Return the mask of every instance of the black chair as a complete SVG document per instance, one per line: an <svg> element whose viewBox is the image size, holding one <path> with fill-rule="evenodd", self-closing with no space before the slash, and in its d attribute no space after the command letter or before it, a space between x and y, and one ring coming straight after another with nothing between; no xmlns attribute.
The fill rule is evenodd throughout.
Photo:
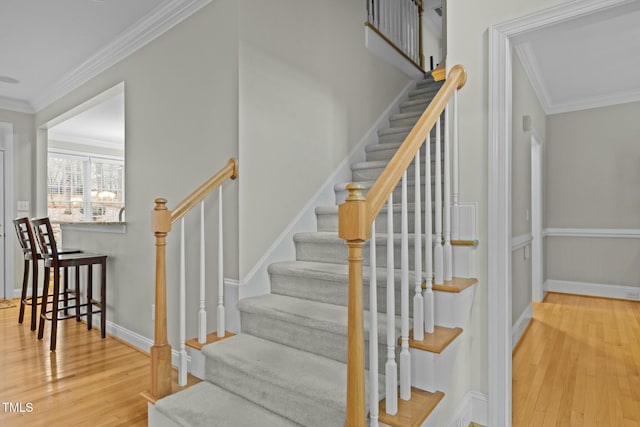
<svg viewBox="0 0 640 427"><path fill-rule="evenodd" d="M47 279L52 268L54 276L51 303L52 308L48 308L49 280L44 281L41 309L38 331L38 339L43 339L45 319L52 322L51 328L50 351L56 350L57 321L74 318L79 322L82 315L86 317L88 331L92 329L92 315L100 312L101 337L106 338L106 255L84 253L68 254L62 254L58 252L49 217L32 221L41 255L44 260L45 274ZM93 265L101 265L100 300L93 298ZM87 289L86 302L82 303L80 295L80 266L87 266ZM68 267L75 267L75 290L68 290ZM64 273L64 287L61 300L60 283L60 268ZM66 298L67 292L75 292L77 296L72 305L68 304L71 299ZM74 314L68 314L71 309Z"/></svg>
<svg viewBox="0 0 640 427"><path fill-rule="evenodd" d="M23 254L24 262L24 267L21 297L21 304L19 312L19 324L23 323L24 318L25 308L28 305L32 307L31 312L31 330L35 331L36 327L38 296L38 291L37 287L38 279L38 260L42 259L38 251L30 221L27 217L24 217L13 220ZM60 249L58 254L78 253L82 251L75 249ZM32 277L32 290L30 298L28 294L29 270Z"/></svg>

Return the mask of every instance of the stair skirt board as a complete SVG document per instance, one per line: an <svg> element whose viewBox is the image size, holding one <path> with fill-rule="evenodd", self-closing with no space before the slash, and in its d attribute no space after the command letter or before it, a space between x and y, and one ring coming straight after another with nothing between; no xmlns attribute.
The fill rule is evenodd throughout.
<svg viewBox="0 0 640 427"><path fill-rule="evenodd" d="M196 425L237 426L342 426L346 413L346 340L348 327L347 304L348 279L346 246L337 234L337 210L331 199L341 202L344 185L334 183L359 178L368 189L392 154L442 83L424 81L410 84L376 123L355 150L312 199L294 221L281 235L238 287L238 310L240 314L241 333L205 346L199 352L192 350L192 366L206 380L188 389L160 400L149 414L150 425ZM415 386L432 392L445 386L456 357L451 356L459 346L459 340L455 339L439 354L411 348ZM436 291L436 324L449 327L464 326L468 320L475 285L457 293ZM386 290L383 282L386 276L386 229L380 225L377 239L379 276L378 350L380 371L384 371L386 356ZM397 282L396 313L400 314L400 234L395 234L395 275ZM437 406L421 425L437 427ZM385 376L378 374L379 399L384 398ZM369 313L365 312L365 340L369 338ZM369 268L364 267L364 287L369 285ZM400 317L395 320L395 338L400 335ZM409 256L410 270L414 262L412 241ZM367 144L383 141L388 145L378 148ZM374 153L375 160L364 161L368 153ZM413 295L413 272L410 276L410 295ZM369 386L369 373L365 372L365 389ZM368 243L363 254L368 264ZM313 229L317 223L316 232L302 231ZM385 121L392 126L385 128Z"/></svg>

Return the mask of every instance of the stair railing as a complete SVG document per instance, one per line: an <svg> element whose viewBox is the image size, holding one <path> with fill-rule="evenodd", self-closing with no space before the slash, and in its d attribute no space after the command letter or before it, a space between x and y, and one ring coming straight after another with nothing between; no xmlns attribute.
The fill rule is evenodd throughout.
<svg viewBox="0 0 640 427"><path fill-rule="evenodd" d="M345 202L339 206L339 236L345 240L348 247L349 282L348 299L347 384L346 427L366 427L363 298L363 251L366 241L370 239L370 303L371 327L369 335L370 355L369 365L370 383L369 401L371 425L378 426L378 393L377 388L378 356L376 269L376 237L375 219L387 202L387 346L385 410L388 415L395 415L398 407L398 394L403 401L411 399L411 374L409 344L409 262L407 170L414 162L414 221L414 282L415 286L413 336L415 340L422 340L425 332L434 332L433 282L441 284L447 271L451 271L451 258L445 259L445 246L450 245L450 208L443 207L442 186L447 194L450 190L450 168L445 164L444 185L441 170L441 116L449 101L466 82L466 72L462 66L456 65L451 70L447 79L365 197L362 184L352 183L347 186L348 194ZM399 360L399 394L397 365L395 359L395 273L393 219L393 194L400 183L401 203L400 265L401 269L401 348ZM431 186L431 138L435 126L435 231L431 216L432 207ZM425 144L424 203L420 199L421 183L420 164L420 150ZM423 208L425 217L424 264L420 253L423 239L420 223ZM449 162L448 132L445 128L445 161ZM457 119L454 117L453 138L457 143ZM442 228L443 208L446 217L444 234ZM454 178L457 173L457 165L454 165ZM422 296L423 279L426 288ZM445 205L450 201L445 195Z"/></svg>
<svg viewBox="0 0 640 427"><path fill-rule="evenodd" d="M153 402L171 393L171 347L168 342L167 333L166 272L166 237L175 222L181 219L179 293L180 297L180 329L179 333L180 347L179 385L186 385L187 371L187 358L185 345L186 337L186 306L185 296L186 292L184 216L200 203L200 290L198 320L198 343L206 343L205 278L204 274L205 258L204 249L205 245L204 234L204 199L218 188L218 284L217 333L218 337L225 336L225 323L223 275L222 218L222 184L227 180L237 178L237 159L231 158L225 166L181 202L172 211L167 208L167 200L162 198L156 199L152 219L152 227L156 241L155 321L154 328L154 343L151 349L151 391L145 396Z"/></svg>
<svg viewBox="0 0 640 427"><path fill-rule="evenodd" d="M424 70L424 57L422 53L422 19L423 7L422 0L367 0L367 21L365 25L377 33L401 54Z"/></svg>

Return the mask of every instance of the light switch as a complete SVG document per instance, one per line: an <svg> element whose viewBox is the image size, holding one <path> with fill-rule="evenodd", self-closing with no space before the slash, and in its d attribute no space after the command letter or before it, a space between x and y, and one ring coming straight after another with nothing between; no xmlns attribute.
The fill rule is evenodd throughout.
<svg viewBox="0 0 640 427"><path fill-rule="evenodd" d="M20 211L29 211L29 201L17 201L17 210Z"/></svg>
<svg viewBox="0 0 640 427"><path fill-rule="evenodd" d="M530 250L531 246L530 245L526 245L524 248L524 258L525 260L529 259L530 255Z"/></svg>

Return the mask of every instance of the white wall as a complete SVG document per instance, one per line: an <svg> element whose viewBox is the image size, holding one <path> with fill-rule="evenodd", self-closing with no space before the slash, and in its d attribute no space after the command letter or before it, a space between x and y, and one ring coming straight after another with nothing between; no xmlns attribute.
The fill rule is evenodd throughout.
<svg viewBox="0 0 640 427"><path fill-rule="evenodd" d="M400 72L368 51L364 43L365 4L358 0L328 0L324 1L300 0L279 0L269 1L245 0L240 2L240 104L239 108L241 173L240 182L240 276L244 277L340 163L346 157L408 81Z"/></svg>
<svg viewBox="0 0 640 427"><path fill-rule="evenodd" d="M459 361L457 366L469 373L467 382L463 379L449 394L453 398L447 402L458 402L469 388L486 393L488 389L487 273L487 211L488 189L487 185L488 169L488 63L488 27L565 2L563 0L541 0L534 2L526 0L486 0L481 2L474 0L458 0L449 2L447 22L448 29L447 46L447 56L448 66L459 63L464 65L468 73L468 80L459 97L460 129L460 188L462 201L478 201L478 224L479 244L476 254L477 275L479 283L467 337L469 352L464 360Z"/></svg>
<svg viewBox="0 0 640 427"><path fill-rule="evenodd" d="M123 81L125 85L126 222L126 234L70 231L64 235L65 246L74 246L108 255L107 319L147 337L152 337L151 305L154 299L155 251L150 222L155 197L166 197L170 209L227 162L228 158L238 154L238 99L237 16L237 4L232 0L216 0L163 35L37 114L35 123L39 128L66 111ZM238 182L233 181L226 186L225 207L225 276L238 278L237 205ZM168 239L168 288L170 339L175 344L177 333L172 326L177 323L177 294L178 228L177 223ZM209 239L207 243L207 255L209 260L217 260L215 233L217 202L217 197L207 201ZM189 280L192 289L197 287L198 241L191 241L187 248ZM214 313L216 289L216 261L207 262L210 313ZM187 229L198 230L197 214L187 218ZM46 167L46 154L38 156L39 168ZM189 291L193 311L197 305L195 291ZM189 316L188 325L194 327L196 316ZM212 331L215 316L210 314L209 321ZM46 153L46 146L41 143L37 150Z"/></svg>
<svg viewBox="0 0 640 427"><path fill-rule="evenodd" d="M511 206L512 224L512 237L530 235L532 231L531 224L531 132L523 130L523 116L530 116L532 127L540 135L544 136L546 131L546 115L528 78L518 55L514 54L513 59L512 88L513 92L512 117L512 201ZM531 244L512 252L512 321L515 322L532 301Z"/></svg>
<svg viewBox="0 0 640 427"><path fill-rule="evenodd" d="M637 139L640 134L640 102L553 115L548 118L546 161L545 216L547 228L625 229L640 229L640 192L636 190L640 181L640 146ZM621 239L582 237L550 237L546 237L546 279L632 286L640 287L637 267L640 263L640 239Z"/></svg>

